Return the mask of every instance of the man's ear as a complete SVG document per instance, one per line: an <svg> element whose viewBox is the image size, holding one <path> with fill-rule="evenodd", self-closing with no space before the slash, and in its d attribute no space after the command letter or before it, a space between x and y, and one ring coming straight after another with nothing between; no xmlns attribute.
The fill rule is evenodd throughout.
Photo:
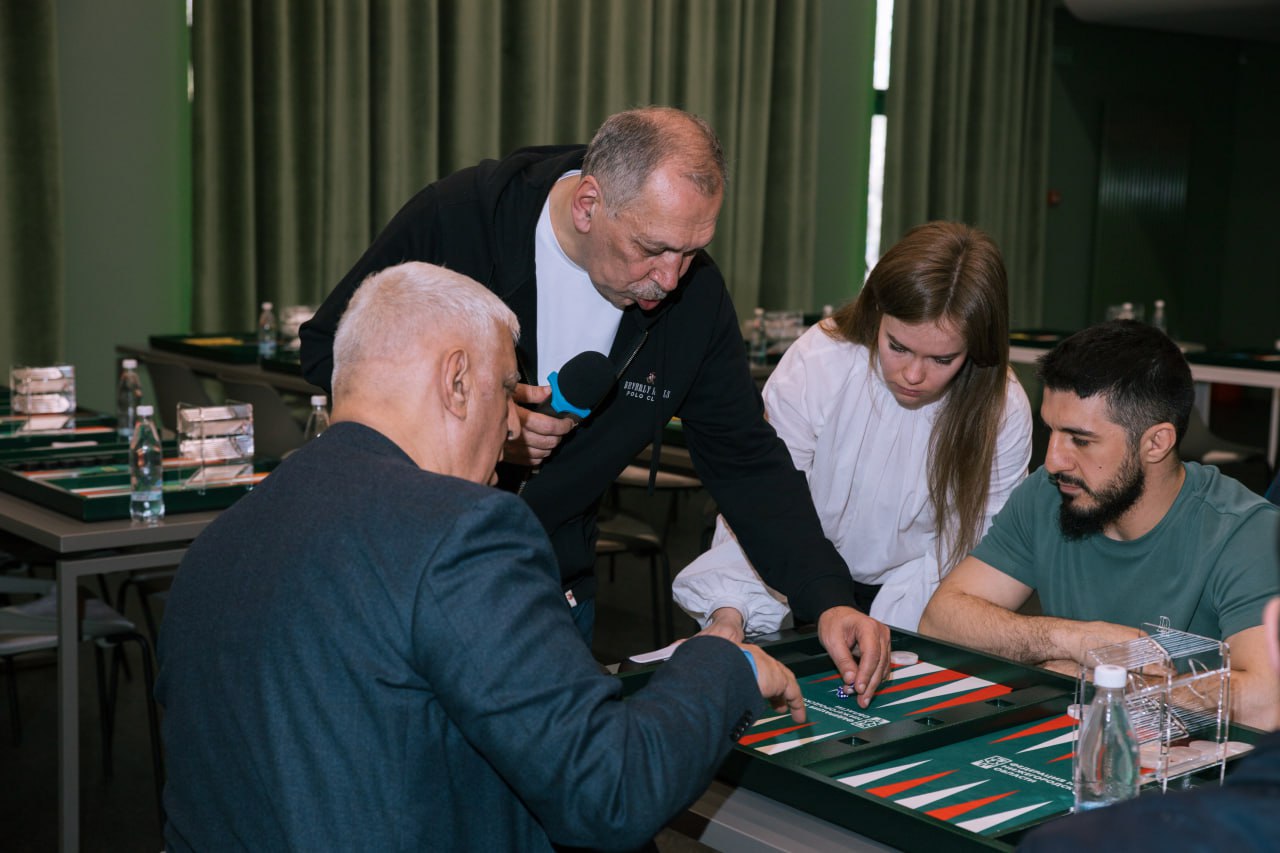
<svg viewBox="0 0 1280 853"><path fill-rule="evenodd" d="M472 377L470 372L469 355L465 349L458 347L448 350L441 362L441 377L440 387L445 410L460 418L465 418L469 399L472 392Z"/></svg>
<svg viewBox="0 0 1280 853"><path fill-rule="evenodd" d="M593 218L604 215L603 198L600 186L594 175L581 177L570 198L572 220L575 228L580 233L585 234L590 231Z"/></svg>
<svg viewBox="0 0 1280 853"><path fill-rule="evenodd" d="M1177 436L1176 430L1172 423L1164 422L1149 427L1143 434L1140 445L1140 452L1142 461L1151 464L1157 464L1163 461L1176 448Z"/></svg>

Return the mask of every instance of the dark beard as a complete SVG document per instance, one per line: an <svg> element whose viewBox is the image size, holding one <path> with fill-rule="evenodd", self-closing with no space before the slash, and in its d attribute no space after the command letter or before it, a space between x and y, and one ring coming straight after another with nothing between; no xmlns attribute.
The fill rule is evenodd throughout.
<svg viewBox="0 0 1280 853"><path fill-rule="evenodd" d="M1079 540L1102 531L1104 527L1115 522L1140 500L1145 488L1145 475L1134 453L1127 456L1116 479L1095 493L1074 478L1066 478L1067 483L1078 486L1094 499L1095 507L1084 510L1072 506L1074 499L1062 494L1059 521L1062 534L1068 540ZM1051 480L1056 483L1059 478L1051 476Z"/></svg>

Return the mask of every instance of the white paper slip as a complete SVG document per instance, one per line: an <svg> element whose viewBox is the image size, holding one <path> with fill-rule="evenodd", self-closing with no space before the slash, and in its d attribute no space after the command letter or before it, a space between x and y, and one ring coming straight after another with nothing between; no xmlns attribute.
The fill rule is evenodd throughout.
<svg viewBox="0 0 1280 853"><path fill-rule="evenodd" d="M669 645L656 650L632 656L628 659L635 663L644 664L654 663L669 659L683 640L677 640Z"/></svg>

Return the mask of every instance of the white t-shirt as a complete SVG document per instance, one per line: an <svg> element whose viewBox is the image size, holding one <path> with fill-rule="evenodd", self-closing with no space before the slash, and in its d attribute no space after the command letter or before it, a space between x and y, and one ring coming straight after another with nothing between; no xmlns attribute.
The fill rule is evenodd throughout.
<svg viewBox="0 0 1280 853"><path fill-rule="evenodd" d="M798 470L805 474L825 535L834 544L856 581L881 585L870 615L900 629L916 630L923 609L940 580L936 543L938 532L928 491L926 463L933 425L943 400L912 410L898 404L886 386L878 369L872 370L865 346L837 340L815 325L790 346L763 391L768 419L786 444ZM676 602L705 627L713 610L730 605L743 613L748 635L776 631L789 611L785 597L764 585L721 517L711 548L681 572L673 585ZM1025 478L1031 451L1031 412L1026 394L1010 371L982 529L984 534L1015 486Z"/></svg>
<svg viewBox="0 0 1280 853"><path fill-rule="evenodd" d="M535 232L535 263L537 286L537 384L547 386L549 373L560 369L569 359L586 350L593 350L608 356L622 316L622 310L615 307L598 292L585 271L567 256L557 240L550 218L550 196L543 207ZM575 170L565 174L560 180L575 179L580 172Z"/></svg>

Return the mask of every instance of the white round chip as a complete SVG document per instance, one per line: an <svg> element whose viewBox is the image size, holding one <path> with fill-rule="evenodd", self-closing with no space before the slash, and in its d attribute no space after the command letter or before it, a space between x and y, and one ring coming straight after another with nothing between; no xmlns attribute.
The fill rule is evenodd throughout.
<svg viewBox="0 0 1280 853"><path fill-rule="evenodd" d="M1082 705L1073 703L1067 707L1067 715L1077 720L1082 719Z"/></svg>
<svg viewBox="0 0 1280 853"><path fill-rule="evenodd" d="M895 665L910 665L918 663L919 657L917 653L908 651L893 651L891 654L891 663Z"/></svg>

